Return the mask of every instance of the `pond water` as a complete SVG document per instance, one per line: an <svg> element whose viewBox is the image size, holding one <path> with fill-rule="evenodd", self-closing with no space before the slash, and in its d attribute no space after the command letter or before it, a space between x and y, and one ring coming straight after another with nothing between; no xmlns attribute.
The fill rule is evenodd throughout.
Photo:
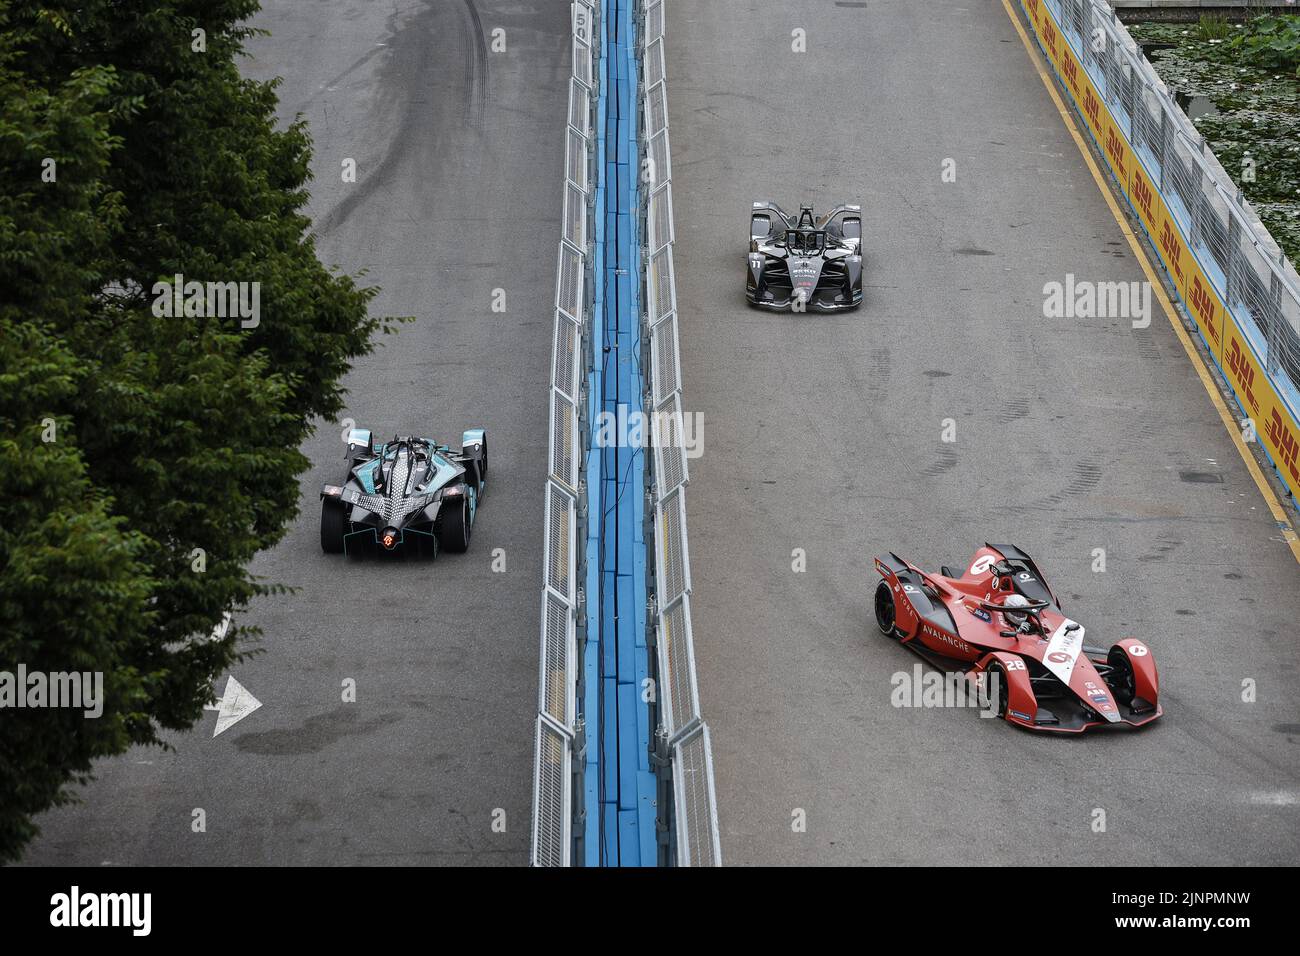
<svg viewBox="0 0 1300 956"><path fill-rule="evenodd" d="M1191 120L1195 121L1203 117L1215 117L1221 115L1213 100L1203 95L1195 95L1175 90L1174 95L1176 101Z"/></svg>
<svg viewBox="0 0 1300 956"><path fill-rule="evenodd" d="M1151 54L1156 51L1177 49L1177 44L1172 42L1149 41L1138 44L1140 53L1148 59L1151 59Z"/></svg>
<svg viewBox="0 0 1300 956"><path fill-rule="evenodd" d="M1227 45L1200 39L1189 24L1138 22L1129 25L1129 30L1181 108L1194 123L1237 186L1241 187L1275 240L1293 261L1300 261L1300 151L1300 86L1295 75L1255 66Z"/></svg>

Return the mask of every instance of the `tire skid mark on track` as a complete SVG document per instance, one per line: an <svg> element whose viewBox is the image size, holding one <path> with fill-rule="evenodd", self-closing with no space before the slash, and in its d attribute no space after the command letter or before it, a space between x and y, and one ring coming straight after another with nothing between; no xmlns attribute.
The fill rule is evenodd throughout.
<svg viewBox="0 0 1300 956"><path fill-rule="evenodd" d="M447 10L436 4L423 8L412 18L402 23L396 10L387 18L385 43L353 63L339 78L362 66L377 50L388 54L379 71L381 100L376 109L399 116L378 160L365 164L358 174L358 181L336 206L316 218L315 232L320 236L329 235L390 182L399 163L419 155L427 178L432 181L438 169L454 159L448 153L449 144L441 133L449 125L477 130L480 146L485 149L482 133L489 92L488 58L485 38L474 0L465 0L469 24L458 18L447 24ZM456 46L463 50L463 99L459 104L445 100L435 92L428 100L411 98L405 84L408 76L426 74L432 44L447 43L448 32L460 35Z"/></svg>
<svg viewBox="0 0 1300 956"><path fill-rule="evenodd" d="M475 115L476 125L480 125L487 106L489 91L489 66L487 42L475 0L463 0L471 21L472 37L467 45L466 85Z"/></svg>

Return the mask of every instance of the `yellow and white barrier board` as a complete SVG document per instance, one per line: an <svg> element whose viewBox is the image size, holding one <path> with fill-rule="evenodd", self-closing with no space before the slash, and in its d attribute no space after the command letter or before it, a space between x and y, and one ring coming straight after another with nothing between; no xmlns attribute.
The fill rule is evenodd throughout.
<svg viewBox="0 0 1300 956"><path fill-rule="evenodd" d="M1275 389L1257 353L1192 250L1180 226L1130 142L1123 126L1114 117L1063 33L1051 9L1041 0L1021 0L1038 40L1104 154L1105 161L1153 241L1163 265L1235 395L1292 496L1300 496L1300 422Z"/></svg>

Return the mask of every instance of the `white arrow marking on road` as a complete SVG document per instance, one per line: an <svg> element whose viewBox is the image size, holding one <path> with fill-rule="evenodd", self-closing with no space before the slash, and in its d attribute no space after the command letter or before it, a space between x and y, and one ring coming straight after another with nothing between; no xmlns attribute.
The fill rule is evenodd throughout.
<svg viewBox="0 0 1300 956"><path fill-rule="evenodd" d="M231 612L225 612L221 621L213 630L209 636L209 641L218 641L224 638L230 626L232 618Z"/></svg>
<svg viewBox="0 0 1300 956"><path fill-rule="evenodd" d="M217 700L216 705L206 705L204 710L216 710L218 715L213 735L215 737L262 706L260 702L232 676L229 675L223 696Z"/></svg>
<svg viewBox="0 0 1300 956"><path fill-rule="evenodd" d="M1292 806L1300 803L1300 799L1295 792L1277 791L1279 792L1255 792L1250 795L1251 802L1256 804L1276 806Z"/></svg>

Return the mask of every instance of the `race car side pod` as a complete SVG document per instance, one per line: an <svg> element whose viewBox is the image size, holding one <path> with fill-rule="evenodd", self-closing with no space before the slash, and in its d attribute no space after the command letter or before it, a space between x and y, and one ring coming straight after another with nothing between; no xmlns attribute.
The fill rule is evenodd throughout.
<svg viewBox="0 0 1300 956"><path fill-rule="evenodd" d="M906 592L906 597L895 597L895 627L902 643L906 644L915 638L919 631L920 621L925 620L948 631L951 627L951 621L941 601L937 605L923 589L924 579L921 573L891 552L886 557L874 559L876 568L895 593Z"/></svg>

